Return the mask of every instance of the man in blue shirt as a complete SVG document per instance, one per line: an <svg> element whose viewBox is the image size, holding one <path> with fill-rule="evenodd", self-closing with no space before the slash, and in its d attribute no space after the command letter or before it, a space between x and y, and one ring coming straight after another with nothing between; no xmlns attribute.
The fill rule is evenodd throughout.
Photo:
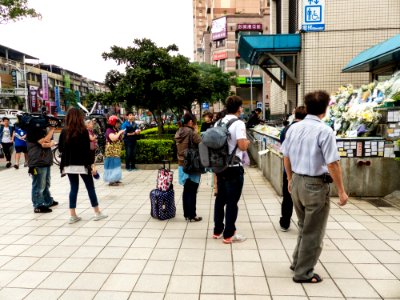
<svg viewBox="0 0 400 300"><path fill-rule="evenodd" d="M316 91L306 95L304 101L308 115L303 121L293 124L286 134L281 150L284 157L284 163L288 181L288 189L291 194L298 219L299 231L297 244L293 254L293 262L290 268L295 272L293 280L298 283L317 283L322 281L321 277L313 271L322 250L322 243L327 223L330 207L329 191L330 191L329 183L334 182L337 188L339 196L339 205L344 206L349 198L344 189L335 135L332 129L320 120L325 116L330 99L330 95L323 91Z"/></svg>
<svg viewBox="0 0 400 300"><path fill-rule="evenodd" d="M126 153L125 161L126 165L126 170L131 171L136 170L135 162L136 150L137 139L140 134L140 130L134 120L134 116L132 112L128 112L126 115L128 119L124 121L121 127L122 130L126 129L124 136L124 141Z"/></svg>

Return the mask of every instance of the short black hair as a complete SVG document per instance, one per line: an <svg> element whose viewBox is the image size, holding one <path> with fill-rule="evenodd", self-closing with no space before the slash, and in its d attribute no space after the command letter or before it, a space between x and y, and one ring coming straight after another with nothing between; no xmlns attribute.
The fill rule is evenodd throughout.
<svg viewBox="0 0 400 300"><path fill-rule="evenodd" d="M184 125L189 123L191 121L195 122L194 123L196 122L196 118L193 114L189 113L185 113L182 119L183 119L183 123Z"/></svg>
<svg viewBox="0 0 400 300"><path fill-rule="evenodd" d="M131 111L130 111L126 113L126 116L129 116L131 113L133 116L133 112Z"/></svg>
<svg viewBox="0 0 400 300"><path fill-rule="evenodd" d="M237 113L243 102L241 97L237 96L233 95L235 96L229 96L226 100L226 109L228 114L233 114Z"/></svg>
<svg viewBox="0 0 400 300"><path fill-rule="evenodd" d="M8 120L9 121L11 120L7 117L3 117L2 120L3 121Z"/></svg>
<svg viewBox="0 0 400 300"><path fill-rule="evenodd" d="M307 115L307 111L305 106L300 106L295 109L295 119L303 120L306 116Z"/></svg>
<svg viewBox="0 0 400 300"><path fill-rule="evenodd" d="M256 107L255 112L257 112L261 113L262 112L261 108L257 108Z"/></svg>
<svg viewBox="0 0 400 300"><path fill-rule="evenodd" d="M311 92L305 95L304 101L306 108L308 114L315 115L317 116L325 113L330 101L330 95L325 91L319 90L321 91L317 91Z"/></svg>

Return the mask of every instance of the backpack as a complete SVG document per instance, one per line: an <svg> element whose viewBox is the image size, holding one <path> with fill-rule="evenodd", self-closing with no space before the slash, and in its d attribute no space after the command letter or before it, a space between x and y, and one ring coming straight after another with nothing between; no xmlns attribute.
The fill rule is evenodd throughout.
<svg viewBox="0 0 400 300"><path fill-rule="evenodd" d="M203 166L210 169L215 173L219 173L223 171L230 165L240 163L240 159L235 155L237 147L237 144L231 154L229 151L228 141L231 137L230 133L228 129L233 123L239 120L238 118L233 118L227 123L223 123L221 119L214 127L210 128L206 131L202 133L202 141L199 145L199 149L200 159Z"/></svg>

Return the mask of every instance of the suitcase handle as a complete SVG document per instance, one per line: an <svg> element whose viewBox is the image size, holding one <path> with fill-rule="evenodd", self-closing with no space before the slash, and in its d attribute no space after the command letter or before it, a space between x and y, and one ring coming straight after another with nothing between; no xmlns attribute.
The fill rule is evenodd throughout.
<svg viewBox="0 0 400 300"><path fill-rule="evenodd" d="M164 170L165 168L166 170L166 163L168 163L168 170L172 169L171 168L170 161L168 160L162 160Z"/></svg>

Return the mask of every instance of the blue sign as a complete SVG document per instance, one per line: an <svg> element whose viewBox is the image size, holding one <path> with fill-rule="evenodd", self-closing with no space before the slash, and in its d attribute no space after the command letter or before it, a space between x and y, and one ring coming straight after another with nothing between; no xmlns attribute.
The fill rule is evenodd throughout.
<svg viewBox="0 0 400 300"><path fill-rule="evenodd" d="M303 12L303 19L302 30L307 32L318 31L325 31L324 9L325 11L325 0L308 0L304 1Z"/></svg>
<svg viewBox="0 0 400 300"><path fill-rule="evenodd" d="M61 106L60 103L60 91L58 86L55 86L54 89L55 99L56 109L58 114L61 114L62 112Z"/></svg>
<svg viewBox="0 0 400 300"><path fill-rule="evenodd" d="M205 102L206 103L202 103L202 109L204 110L208 110L209 108L209 103Z"/></svg>

